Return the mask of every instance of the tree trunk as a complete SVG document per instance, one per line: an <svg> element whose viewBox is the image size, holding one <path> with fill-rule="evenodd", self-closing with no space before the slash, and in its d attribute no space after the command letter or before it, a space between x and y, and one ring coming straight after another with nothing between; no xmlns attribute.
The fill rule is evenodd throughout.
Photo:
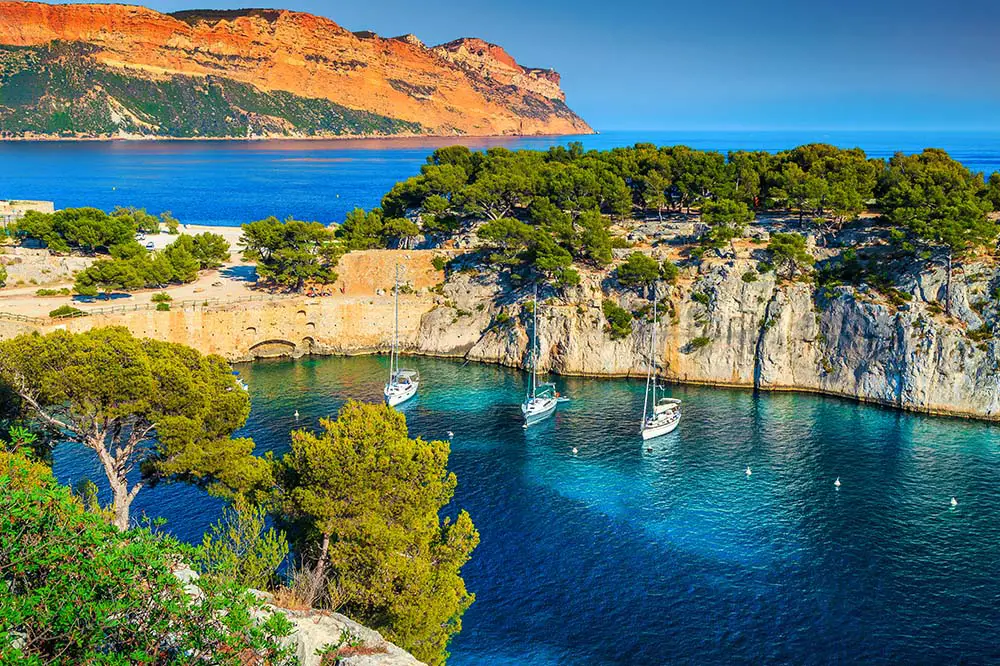
<svg viewBox="0 0 1000 666"><path fill-rule="evenodd" d="M321 545L321 550L312 573L308 593L309 597L308 602L312 607L315 603L325 576L325 571L328 554L330 539L330 535L324 533Z"/></svg>
<svg viewBox="0 0 1000 666"><path fill-rule="evenodd" d="M112 523L120 530L125 531L129 528L131 500L124 484L113 483L112 485L114 518Z"/></svg>

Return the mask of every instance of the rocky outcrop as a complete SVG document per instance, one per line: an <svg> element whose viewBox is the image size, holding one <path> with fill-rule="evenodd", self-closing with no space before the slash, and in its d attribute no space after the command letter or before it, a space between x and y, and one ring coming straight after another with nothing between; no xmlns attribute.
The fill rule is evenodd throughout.
<svg viewBox="0 0 1000 666"><path fill-rule="evenodd" d="M314 609L298 610L283 609L273 604L274 596L268 593L251 589L254 595L263 602L262 607L255 611L255 620L262 621L274 613L282 614L289 620L293 628L291 634L283 639L284 646L292 648L299 664L303 666L319 666L324 663L335 663L342 666L421 666L421 662L404 650L386 640L376 631L369 629L338 613ZM204 594L198 586L199 574L189 567L181 565L174 572L189 595L196 596ZM326 651L337 652L337 661L324 661L322 654Z"/></svg>
<svg viewBox="0 0 1000 666"><path fill-rule="evenodd" d="M0 62L0 88L15 87L17 106L0 109L0 130L10 134L52 134L82 136L308 136L397 134L476 135L589 133L592 129L566 106L556 73L521 66L501 48L478 40L461 40L430 49L414 36L383 38L373 33L351 33L327 18L285 10L193 10L168 15L134 5L52 5L30 2L0 2ZM184 109L195 118L186 118L177 110ZM142 104L152 96L158 105Z"/></svg>
<svg viewBox="0 0 1000 666"><path fill-rule="evenodd" d="M485 82L528 90L546 98L565 101L565 95L559 86L561 77L553 70L521 67L502 47L476 38L462 38L433 48L434 52L449 61L465 69Z"/></svg>

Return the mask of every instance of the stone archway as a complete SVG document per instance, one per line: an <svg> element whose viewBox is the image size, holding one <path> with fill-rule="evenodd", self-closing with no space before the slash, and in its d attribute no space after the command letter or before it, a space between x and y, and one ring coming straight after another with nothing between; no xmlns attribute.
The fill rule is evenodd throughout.
<svg viewBox="0 0 1000 666"><path fill-rule="evenodd" d="M296 345L288 340L278 339L272 339L257 343L250 347L249 351L249 355L256 359L281 357L294 355L296 349Z"/></svg>
<svg viewBox="0 0 1000 666"><path fill-rule="evenodd" d="M312 354L315 348L315 342L314 338L310 336L305 336L307 337L303 337L297 351L304 355Z"/></svg>

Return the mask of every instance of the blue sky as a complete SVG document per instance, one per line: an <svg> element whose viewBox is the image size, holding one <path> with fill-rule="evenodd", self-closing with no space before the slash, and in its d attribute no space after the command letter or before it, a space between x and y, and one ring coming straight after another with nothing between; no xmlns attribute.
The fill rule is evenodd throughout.
<svg viewBox="0 0 1000 666"><path fill-rule="evenodd" d="M921 0L849 0L816 2L784 0L724 0L600 2L592 0L415 0L370 0L339 3L326 0L272 0L287 8L324 15L352 30L369 29L386 36L412 32L430 45L465 36L476 36L502 45L523 65L555 68L562 74L569 105L598 129L921 129L1000 130L1000 0L960 0L956 2ZM150 0L148 5L161 11L206 7L240 7L248 3L204 0Z"/></svg>

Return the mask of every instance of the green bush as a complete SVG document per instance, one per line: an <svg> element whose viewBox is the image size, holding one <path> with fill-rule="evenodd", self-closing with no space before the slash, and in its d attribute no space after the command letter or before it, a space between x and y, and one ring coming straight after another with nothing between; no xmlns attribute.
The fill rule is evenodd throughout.
<svg viewBox="0 0 1000 666"><path fill-rule="evenodd" d="M265 590L274 588L277 581L277 572L287 556L289 549L285 533L271 529L265 529L266 510L238 496L232 505L225 508L219 521L211 526L204 536L196 562L205 574L253 588Z"/></svg>
<svg viewBox="0 0 1000 666"><path fill-rule="evenodd" d="M628 257L617 269L618 282L627 287L641 287L650 285L660 277L661 269L660 264L654 259L640 252L633 252Z"/></svg>
<svg viewBox="0 0 1000 666"><path fill-rule="evenodd" d="M449 263L449 259L443 255L435 255L432 259L432 264L435 269L439 271L444 271Z"/></svg>
<svg viewBox="0 0 1000 666"><path fill-rule="evenodd" d="M98 515L88 513L68 488L57 485L48 471L18 455L4 454L0 472L0 562L4 591L0 598L0 663L53 664L143 663L174 664L245 664L252 654L255 663L292 664L291 651L277 642L293 628L284 615L276 614L258 625L250 611L260 604L242 587L208 579L198 582L204 596L190 596L173 571L187 547L143 529L120 531Z"/></svg>
<svg viewBox="0 0 1000 666"><path fill-rule="evenodd" d="M155 309L157 311L169 311L171 308L170 304L166 302L161 302L156 304Z"/></svg>
<svg viewBox="0 0 1000 666"><path fill-rule="evenodd" d="M52 289L44 288L36 290L35 294L40 297L44 297L70 295L72 291L68 288Z"/></svg>
<svg viewBox="0 0 1000 666"><path fill-rule="evenodd" d="M678 278L680 273L680 268L673 262L669 260L665 260L662 265L661 270L661 278L669 284L676 284Z"/></svg>
<svg viewBox="0 0 1000 666"><path fill-rule="evenodd" d="M79 316L85 313L81 310L69 305L63 305L49 312L49 317L56 318L63 318Z"/></svg>
<svg viewBox="0 0 1000 666"><path fill-rule="evenodd" d="M745 282L754 282L758 280L758 272L751 270L747 270L742 276L742 280Z"/></svg>
<svg viewBox="0 0 1000 666"><path fill-rule="evenodd" d="M692 350L699 350L707 346L712 342L711 338L704 336L700 336L695 338L690 341L689 345Z"/></svg>
<svg viewBox="0 0 1000 666"><path fill-rule="evenodd" d="M691 297L692 300L701 304L707 307L710 304L711 300L710 296L708 294L701 292L692 292Z"/></svg>
<svg viewBox="0 0 1000 666"><path fill-rule="evenodd" d="M160 292L152 295L151 300L157 303L164 303L172 301L172 296L165 292Z"/></svg>
<svg viewBox="0 0 1000 666"><path fill-rule="evenodd" d="M606 330L609 334L612 340L616 340L624 338L628 336L632 333L632 324L633 316L629 311L621 307L611 299L605 299L602 304L602 311L608 323Z"/></svg>

